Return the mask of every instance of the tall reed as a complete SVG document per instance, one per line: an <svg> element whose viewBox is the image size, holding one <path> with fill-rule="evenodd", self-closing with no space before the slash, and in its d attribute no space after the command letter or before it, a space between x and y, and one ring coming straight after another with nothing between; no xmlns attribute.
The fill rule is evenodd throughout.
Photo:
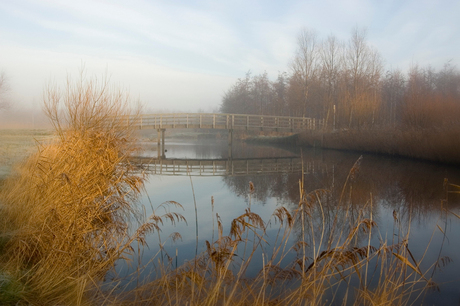
<svg viewBox="0 0 460 306"><path fill-rule="evenodd" d="M371 194L368 203L358 205L349 201L354 178L359 174L360 159L350 172L342 192L342 201L332 201L329 190L317 190L307 193L300 180L300 201L296 208L291 210L281 206L274 211L270 219L265 221L248 206L243 213L231 222L229 234L224 235L222 222L217 213L218 238L213 241L206 241L206 252L176 269L166 267L153 279L129 292L117 297L115 304L130 305L324 305L332 304L361 305L405 305L415 302L426 289L436 287L431 278L430 271L421 271L421 260L414 257L408 246L408 232L401 231L397 241L387 241L381 238L373 245L371 237L379 237L377 225L373 219ZM260 272L254 277L247 275L248 265L262 266ZM334 215L325 215L325 204L336 208ZM268 237L268 230L275 230L276 236ZM258 187L250 183L249 193ZM197 262L199 269L194 268ZM292 244L293 237L297 241Z"/></svg>
<svg viewBox="0 0 460 306"><path fill-rule="evenodd" d="M112 268L117 260L132 252L131 242L141 239L146 232L154 228L147 222L131 235L129 220L141 219L141 215L133 205L139 196L145 177L130 164L128 157L138 150L132 124L116 119L122 116L136 116L138 110L132 113L128 95L109 87L107 80L100 83L95 79L86 79L83 71L76 82L69 79L64 89L50 85L45 93L44 109L55 129L58 138L54 143L38 147L38 152L31 156L17 168L13 175L5 181L0 192L0 225L2 248L0 260L2 273L15 280L20 288L16 298L36 305L71 304L87 304L89 296L98 292L98 287L108 270Z"/></svg>

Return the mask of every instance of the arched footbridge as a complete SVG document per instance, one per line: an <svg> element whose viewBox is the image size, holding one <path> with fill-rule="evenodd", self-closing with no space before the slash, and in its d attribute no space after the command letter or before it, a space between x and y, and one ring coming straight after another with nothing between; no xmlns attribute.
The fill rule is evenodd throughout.
<svg viewBox="0 0 460 306"><path fill-rule="evenodd" d="M290 132L299 132L309 130L317 130L323 128L324 120L320 119L301 117L277 116L254 115L242 114L207 113L166 113L162 114L145 114L135 117L125 117L118 120L124 120L140 129L156 129L158 132L158 148L159 156L164 156L164 138L166 129L209 129L228 130L228 134L229 146L232 146L233 130L250 130L267 131Z"/></svg>
<svg viewBox="0 0 460 306"><path fill-rule="evenodd" d="M166 129L209 129L232 130L255 130L286 131L297 132L307 130L313 130L321 128L323 124L323 120L319 120L314 118L282 116L272 116L237 114L209 113L170 113L168 114L144 114L134 118L128 118L128 120L134 120L134 124L141 129L155 129L159 130Z"/></svg>

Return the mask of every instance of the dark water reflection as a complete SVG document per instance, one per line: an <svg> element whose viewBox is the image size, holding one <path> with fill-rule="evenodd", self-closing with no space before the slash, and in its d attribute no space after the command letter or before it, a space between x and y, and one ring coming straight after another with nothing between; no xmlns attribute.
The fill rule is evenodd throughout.
<svg viewBox="0 0 460 306"><path fill-rule="evenodd" d="M332 224L336 215L345 215L337 203L348 203L348 215L357 218L359 213L371 214L378 225L371 242L378 246L382 240L393 241L401 238L395 234L394 212L403 228L410 229L408 245L423 270L429 269L439 255L448 256L454 261L442 269L437 268L434 277L440 288L439 292L428 292L424 300L427 305L459 304L460 296L458 288L460 277L460 243L457 238L460 231L460 220L452 214L441 213L441 205L460 215L460 197L454 193L446 194L445 179L454 184L460 184L460 168L452 167L411 160L365 154L350 178L350 171L361 154L328 150L301 149L294 147L280 147L258 146L238 142L233 148L233 158L302 157L304 168L304 186L307 192L326 190L320 197L322 212L317 209L312 212L317 215L318 227L324 214L326 235L334 235ZM176 176L152 175L146 187L151 200L143 199L147 207L155 207L166 201L177 201L185 207L184 215L188 221L188 225L181 223L174 226L165 226L162 232L163 242L172 231L180 232L184 241L174 243L167 241L164 248L173 258L180 264L195 256L195 220L192 187L193 183L198 212L199 252L205 251L204 241L212 239L214 222L211 204L211 196L215 201L214 213L219 212L227 232L232 219L240 215L251 201L251 209L265 220L269 219L272 212L281 205L293 211L299 203L299 182L302 178L301 172L283 172L266 173L232 176ZM214 140L196 144L189 142L166 142L167 159L226 159L228 155L227 143ZM158 236L154 235L148 240L151 249L143 251L144 262L158 252ZM253 182L255 189L249 198L248 183ZM366 244L367 235L362 235L357 244ZM252 267L247 273L255 273L262 267ZM439 228L447 234L447 240L443 235ZM307 237L317 241L320 237ZM145 153L156 157L155 152ZM300 237L296 234L292 243Z"/></svg>

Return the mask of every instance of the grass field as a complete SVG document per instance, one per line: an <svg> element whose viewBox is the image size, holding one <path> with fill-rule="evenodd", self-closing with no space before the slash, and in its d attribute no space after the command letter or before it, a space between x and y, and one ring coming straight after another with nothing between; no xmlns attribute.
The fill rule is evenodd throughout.
<svg viewBox="0 0 460 306"><path fill-rule="evenodd" d="M0 130L0 179L4 179L11 171L11 167L16 163L24 159L37 150L37 146L41 143L48 143L54 139L53 130L38 130L6 129L4 130Z"/></svg>

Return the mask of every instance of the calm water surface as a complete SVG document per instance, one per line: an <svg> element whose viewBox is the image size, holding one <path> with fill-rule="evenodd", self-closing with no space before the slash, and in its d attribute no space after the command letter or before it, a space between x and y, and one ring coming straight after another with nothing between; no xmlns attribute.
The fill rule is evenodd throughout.
<svg viewBox="0 0 460 306"><path fill-rule="evenodd" d="M377 224L372 240L373 246L378 246L381 240L394 241L398 239L393 213L395 212L404 229L410 228L408 246L423 271L429 269L439 256L447 256L453 261L445 267L436 269L433 279L439 285L440 291L427 292L424 305L457 305L460 300L460 242L458 236L460 232L460 220L452 214L441 214L441 202L447 198L444 186L445 178L451 183L460 185L460 169L413 160L370 155L363 155L358 171L354 173L349 185L343 188L352 167L361 154L325 150L303 149L292 147L280 148L237 143L232 147L233 163L224 164L228 157L227 141L209 140L198 143L190 141L175 141L166 139L168 166L150 168L158 174L150 174L146 186L147 195L142 198L148 216L155 208L157 214L166 213L168 209L158 208L163 202L174 201L183 204L184 210L171 207L171 211L180 212L186 219L188 223L180 222L173 226L167 223L162 227L161 238L174 266L195 257L196 247L194 200L196 201L198 218L198 254L206 251L205 240L217 239L217 231L211 205L211 198L214 199L214 214L218 213L224 225L224 235L228 235L231 220L244 213L250 202L252 211L259 214L266 222L277 207L284 206L290 211L295 210L299 202L299 181L302 177L302 162L304 169L304 185L307 193L319 189L328 189L330 196L322 203L326 222L330 224L334 221L327 218L336 214L337 198L341 196L353 204L350 214L358 214L362 209L370 211ZM148 237L149 248L142 252L142 262L147 262L159 252L159 236L155 233ZM449 193L447 202L442 203L460 216L460 197L453 193ZM186 175L186 161L191 160L197 163L197 159L206 160L208 164L192 168L192 176ZM260 265L254 264L248 269L248 276L255 276L262 266L261 260ZM174 243L167 237L174 232L180 232L182 240ZM157 152L148 149L143 155L157 158ZM268 243L272 240L277 228L268 231ZM249 194L249 182L253 182L255 189L253 194ZM122 273L129 270L121 263L117 268ZM366 245L367 235L363 235L358 244ZM294 244L299 235L293 234L289 242ZM214 166L209 164L210 160L215 160ZM446 232L446 239L439 228ZM330 226L326 225L326 232Z"/></svg>

